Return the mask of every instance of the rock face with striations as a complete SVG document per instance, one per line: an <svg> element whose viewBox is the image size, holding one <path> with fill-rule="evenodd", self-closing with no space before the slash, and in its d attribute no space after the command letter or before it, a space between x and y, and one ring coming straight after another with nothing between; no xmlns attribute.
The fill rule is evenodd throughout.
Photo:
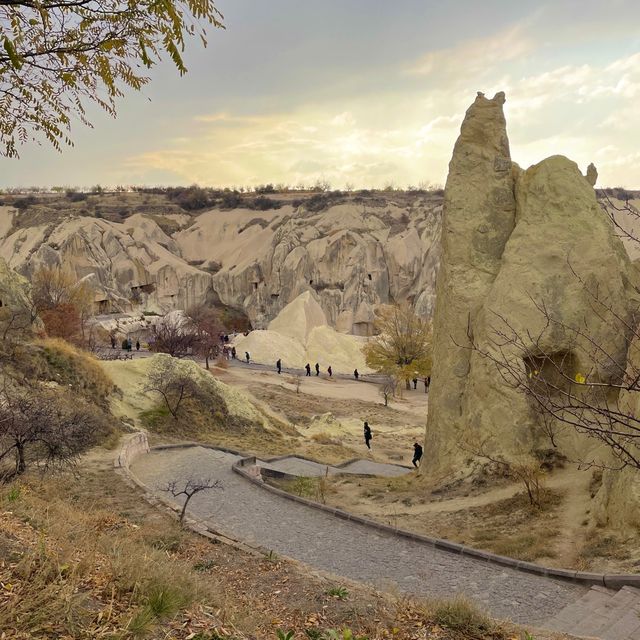
<svg viewBox="0 0 640 640"><path fill-rule="evenodd" d="M79 279L92 273L98 288L96 311L107 313L114 311L149 311L164 312L206 302L219 303L246 313L254 328L266 328L282 309L304 292L314 293L330 325L341 332L368 336L372 330L376 305L410 300L420 314L429 315L433 309L435 274L439 263L440 245L441 196L419 193L412 195L391 193L385 196L348 194L318 211L312 206L286 204L277 209L258 211L245 209L209 210L197 215L148 216L136 213L120 223L88 216L71 216L53 223L21 224L20 212L0 211L0 253L15 270L29 277L39 266L58 264L70 268Z"/></svg>
<svg viewBox="0 0 640 640"><path fill-rule="evenodd" d="M452 468L466 456L459 446L461 436L491 436L499 454L516 454L550 446L525 395L506 383L488 353L500 359L509 358L527 375L520 348L507 342L499 352L500 332L518 334L528 350L563 360L570 378L582 371L603 380L612 380L626 364L628 334L613 330L610 322L594 311L592 295L595 290L605 297L607 306L624 321L632 324L631 301L634 294L630 261L609 220L599 206L592 185L594 168L585 179L575 163L562 156L551 157L523 172L511 162L503 112L504 95L500 93L490 100L480 94L467 112L453 153L445 192L442 265L438 275L434 328L434 367L427 432L427 448L433 452L437 469ZM585 355L592 349L565 327L579 327L612 356L611 361L594 367ZM571 431L560 439L560 448L573 459L593 449L594 442ZM548 329L540 305L558 322Z"/></svg>

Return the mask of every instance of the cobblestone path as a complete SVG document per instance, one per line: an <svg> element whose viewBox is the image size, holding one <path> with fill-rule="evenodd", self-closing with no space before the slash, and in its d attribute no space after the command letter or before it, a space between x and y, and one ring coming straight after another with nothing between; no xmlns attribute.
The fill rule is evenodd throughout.
<svg viewBox="0 0 640 640"><path fill-rule="evenodd" d="M358 523L345 521L270 493L250 483L232 471L231 466L239 457L233 455L200 447L153 452L139 457L132 466L132 472L149 487L157 490L169 480L200 476L220 479L224 486L223 491L213 490L197 494L190 503L190 512L198 518L209 521L213 528L231 537L299 560L319 569L371 584L380 589L393 589L416 596L451 597L457 593L466 595L495 616L525 624L541 624L587 591L585 587L521 572L433 548L428 545L376 531Z"/></svg>

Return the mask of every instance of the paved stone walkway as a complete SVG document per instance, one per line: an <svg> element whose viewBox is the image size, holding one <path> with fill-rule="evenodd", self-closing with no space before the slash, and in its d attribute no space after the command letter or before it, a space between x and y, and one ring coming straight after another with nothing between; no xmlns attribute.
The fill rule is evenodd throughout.
<svg viewBox="0 0 640 640"><path fill-rule="evenodd" d="M258 460L257 465L261 467L275 470L294 475L308 477L315 477L324 476L328 471L328 475L342 474L346 473L378 475L392 477L407 474L411 469L397 465L380 463L363 459L354 461L346 465L339 467L321 464L294 456L290 456L279 460L268 462Z"/></svg>
<svg viewBox="0 0 640 640"><path fill-rule="evenodd" d="M457 593L465 594L495 616L525 624L541 624L588 590L584 587L529 574L436 549L427 545L374 530L354 522L345 521L270 493L250 483L232 471L231 466L239 457L233 455L200 447L153 452L139 457L132 466L132 472L150 487L158 489L169 480L200 476L220 479L224 486L223 492L214 490L197 494L190 503L190 512L197 517L209 521L212 527L233 538L295 558L319 569L371 584L381 589L394 589L417 596L450 597Z"/></svg>

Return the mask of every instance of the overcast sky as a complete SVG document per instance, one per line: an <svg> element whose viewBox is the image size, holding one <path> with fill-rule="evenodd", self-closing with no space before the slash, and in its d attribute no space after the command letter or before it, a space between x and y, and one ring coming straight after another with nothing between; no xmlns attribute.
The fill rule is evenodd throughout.
<svg viewBox="0 0 640 640"><path fill-rule="evenodd" d="M187 53L189 73L182 79L168 63L153 70L153 83L140 94L129 94L120 102L117 120L93 111L94 130L74 125L75 147L59 154L46 147L24 146L19 160L0 159L0 186L156 184L253 185L266 182L295 184L326 180L336 188L444 183L451 152L465 110L480 90L491 96L501 89L507 93L506 113L513 160L525 167L553 154L566 154L585 169L589 162L597 164L600 185L640 188L640 2L633 0L582 1L472 0L219 0L227 30L209 33L209 48L202 50L194 40Z"/></svg>

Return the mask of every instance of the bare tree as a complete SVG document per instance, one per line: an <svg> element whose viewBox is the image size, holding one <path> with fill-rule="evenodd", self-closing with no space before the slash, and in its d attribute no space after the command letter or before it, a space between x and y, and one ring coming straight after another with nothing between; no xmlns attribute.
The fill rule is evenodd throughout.
<svg viewBox="0 0 640 640"><path fill-rule="evenodd" d="M152 365L148 373L144 391L158 393L162 398L167 409L176 421L184 401L191 398L202 397L203 392L193 374L184 363L169 357L161 357L162 359Z"/></svg>
<svg viewBox="0 0 640 640"><path fill-rule="evenodd" d="M195 334L196 338L194 346L194 352L205 359L205 366L208 371L210 359L217 357L220 352L220 333L224 331L224 327L217 311L204 305L199 305L188 310L187 313L191 321L191 329Z"/></svg>
<svg viewBox="0 0 640 640"><path fill-rule="evenodd" d="M154 327L154 335L153 340L150 344L150 349L156 352L165 353L177 358L181 358L194 353L198 341L198 337L197 333L189 319L177 313L172 313L162 318Z"/></svg>
<svg viewBox="0 0 640 640"><path fill-rule="evenodd" d="M389 397L395 397L397 387L398 383L397 379L392 375L385 375L380 385L380 393L384 399L384 406L387 407L388 403Z"/></svg>
<svg viewBox="0 0 640 640"><path fill-rule="evenodd" d="M503 474L522 484L525 489L531 506L541 507L543 499L543 483L544 471L540 462L526 452L521 452L508 458L495 453L496 448L492 436L481 437L476 434L464 436L459 444L460 448L478 458L483 459L491 463Z"/></svg>
<svg viewBox="0 0 640 640"><path fill-rule="evenodd" d="M537 334L517 330L507 318L493 313L492 336L489 346L480 347L469 334L471 347L493 361L499 374L507 385L522 392L529 400L539 419L540 428L555 447L559 428L568 427L602 442L612 452L617 462L613 466L594 459L581 462L586 464L619 469L629 466L640 469L640 418L637 414L640 388L640 334L637 324L638 312L624 318L598 290L591 287L574 272L575 277L582 283L591 301L589 313L596 314L613 334L626 336L627 353L614 353L585 325L567 323L553 313L544 302L533 302L544 319L544 326ZM565 347L561 352L549 349L551 333L565 335Z"/></svg>
<svg viewBox="0 0 640 640"><path fill-rule="evenodd" d="M0 393L0 463L14 454L15 462L13 470L9 475L19 475L25 472L29 461L45 470L55 469L73 466L82 452L95 443L104 424L100 424L100 418L93 408L77 398L51 389L17 387L6 381Z"/></svg>
<svg viewBox="0 0 640 640"><path fill-rule="evenodd" d="M190 501L196 494L206 490L216 489L223 490L222 483L218 480L214 480L210 478L202 479L190 478L181 483L175 479L170 481L164 486L163 490L170 493L174 497L184 496L185 498L179 518L180 523L183 522L188 505Z"/></svg>

